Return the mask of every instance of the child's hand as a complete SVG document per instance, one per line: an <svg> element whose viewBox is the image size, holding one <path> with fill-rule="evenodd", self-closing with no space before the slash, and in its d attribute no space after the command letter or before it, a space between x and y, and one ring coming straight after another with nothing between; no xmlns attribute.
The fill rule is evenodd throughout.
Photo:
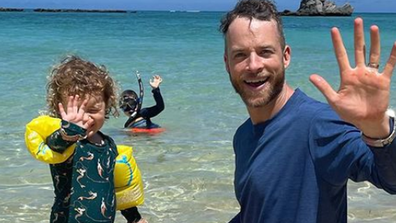
<svg viewBox="0 0 396 223"><path fill-rule="evenodd" d="M76 96L69 96L67 104L66 112L65 110L62 103L59 103L59 111L61 116L63 120L73 123L85 129L88 129L93 123L93 119L86 114L85 111L85 107L88 103L89 97L87 97L80 105L80 99L79 95L74 95Z"/></svg>
<svg viewBox="0 0 396 223"><path fill-rule="evenodd" d="M154 75L152 79L150 79L150 84L153 89L154 89L158 88L162 81L162 78L158 75Z"/></svg>

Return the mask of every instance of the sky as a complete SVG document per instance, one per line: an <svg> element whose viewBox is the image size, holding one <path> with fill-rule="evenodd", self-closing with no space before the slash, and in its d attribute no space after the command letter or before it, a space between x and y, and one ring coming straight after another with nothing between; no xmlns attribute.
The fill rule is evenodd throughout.
<svg viewBox="0 0 396 223"><path fill-rule="evenodd" d="M232 8L238 0L0 0L0 7L21 8L45 8L78 9L110 9L133 10L179 10L220 11L226 11ZM391 12L396 13L396 0L333 0L339 7L348 1L354 8L354 12ZM287 10L295 11L299 8L300 0L275 0L279 11Z"/></svg>

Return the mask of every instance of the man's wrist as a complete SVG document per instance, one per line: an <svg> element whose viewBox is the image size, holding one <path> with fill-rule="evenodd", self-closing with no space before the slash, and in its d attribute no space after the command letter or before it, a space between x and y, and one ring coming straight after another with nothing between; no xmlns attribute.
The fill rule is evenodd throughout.
<svg viewBox="0 0 396 223"><path fill-rule="evenodd" d="M363 134L363 131L362 134L362 138L365 143L370 146L375 147L384 147L392 143L393 141L396 137L395 115L395 114L394 110L388 109L387 113L389 117L390 135L389 133L388 137L382 139L374 138L369 137Z"/></svg>

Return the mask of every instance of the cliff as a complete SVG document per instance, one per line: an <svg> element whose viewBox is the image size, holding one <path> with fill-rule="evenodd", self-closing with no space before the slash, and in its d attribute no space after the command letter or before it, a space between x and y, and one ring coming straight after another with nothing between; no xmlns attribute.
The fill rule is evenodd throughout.
<svg viewBox="0 0 396 223"><path fill-rule="evenodd" d="M345 4L341 6L337 6L334 2L325 0L302 0L299 9L295 12L288 10L281 12L281 15L288 16L350 16L353 12L353 8L349 3L345 3Z"/></svg>

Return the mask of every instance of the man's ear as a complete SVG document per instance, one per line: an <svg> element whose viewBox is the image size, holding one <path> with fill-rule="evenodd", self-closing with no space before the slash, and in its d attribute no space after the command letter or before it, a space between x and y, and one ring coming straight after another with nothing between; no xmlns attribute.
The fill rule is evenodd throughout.
<svg viewBox="0 0 396 223"><path fill-rule="evenodd" d="M286 45L284 50L283 52L283 56L284 68L286 69L289 65L291 61L291 50L290 46Z"/></svg>
<svg viewBox="0 0 396 223"><path fill-rule="evenodd" d="M230 69L229 68L228 61L227 52L225 51L223 55L224 62L226 71L228 72L229 75L230 73Z"/></svg>

